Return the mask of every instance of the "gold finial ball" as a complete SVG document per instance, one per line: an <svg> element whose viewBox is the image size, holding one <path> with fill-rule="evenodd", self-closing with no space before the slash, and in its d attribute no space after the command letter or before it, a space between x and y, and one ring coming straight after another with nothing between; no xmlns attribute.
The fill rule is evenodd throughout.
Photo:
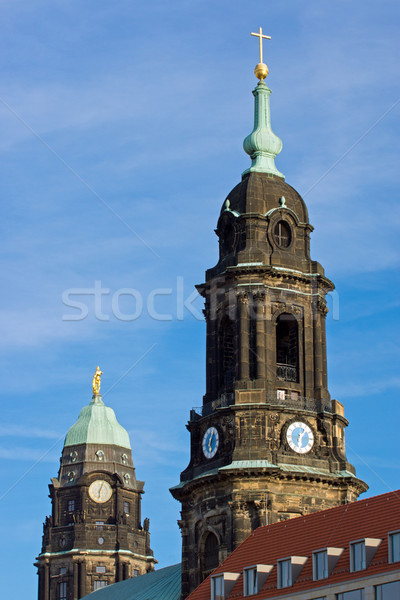
<svg viewBox="0 0 400 600"><path fill-rule="evenodd" d="M258 63L255 68L254 72L256 76L259 80L262 80L266 78L269 72L269 70L266 64L262 63Z"/></svg>

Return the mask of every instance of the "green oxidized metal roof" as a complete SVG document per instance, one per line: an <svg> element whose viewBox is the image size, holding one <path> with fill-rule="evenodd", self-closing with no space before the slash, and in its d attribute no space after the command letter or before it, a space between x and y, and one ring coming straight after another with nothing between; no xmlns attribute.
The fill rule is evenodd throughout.
<svg viewBox="0 0 400 600"><path fill-rule="evenodd" d="M77 422L71 427L66 436L64 446L70 446L82 444L106 444L119 446L127 449L131 449L128 432L119 424L112 408L105 406L99 394L95 394L90 404L82 408Z"/></svg>
<svg viewBox="0 0 400 600"><path fill-rule="evenodd" d="M167 567L102 588L86 596L82 600L88 599L92 600L180 600L181 594L181 563Z"/></svg>
<svg viewBox="0 0 400 600"><path fill-rule="evenodd" d="M245 152L250 155L252 162L251 167L242 174L253 172L268 173L284 178L284 176L276 167L274 162L275 158L280 152L282 148L282 142L279 137L274 134L271 128L270 106L269 99L271 91L263 81L259 81L258 86L252 91L255 98L254 126L253 131L244 140L243 145Z"/></svg>
<svg viewBox="0 0 400 600"><path fill-rule="evenodd" d="M327 469L303 465L285 464L274 464L266 460L241 460L239 461L234 461L227 465L201 473L192 479L191 481L195 481L204 478L226 471L233 470L246 471L246 470L263 468L270 469L275 469L287 472L297 472L328 477L355 477L355 475L349 471L331 472ZM178 490L186 486L189 481L181 481L178 485L171 487L170 490Z"/></svg>

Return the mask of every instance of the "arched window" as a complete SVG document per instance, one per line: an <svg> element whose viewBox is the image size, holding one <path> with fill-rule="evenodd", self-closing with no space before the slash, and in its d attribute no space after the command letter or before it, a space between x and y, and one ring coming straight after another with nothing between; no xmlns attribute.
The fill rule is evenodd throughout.
<svg viewBox="0 0 400 600"><path fill-rule="evenodd" d="M298 323L294 316L287 313L283 313L278 318L276 328L276 349L277 371L277 379L285 381L298 382L298 356L299 352L298 335Z"/></svg>
<svg viewBox="0 0 400 600"><path fill-rule="evenodd" d="M232 321L228 317L224 317L221 323L219 335L220 363L219 376L220 384L220 388L224 388L225 391L232 391L233 387L235 366L234 337L234 329Z"/></svg>
<svg viewBox="0 0 400 600"><path fill-rule="evenodd" d="M286 221L281 220L275 225L273 234L274 240L278 247L283 248L288 248L291 242L291 229L289 225Z"/></svg>
<svg viewBox="0 0 400 600"><path fill-rule="evenodd" d="M209 575L219 564L219 546L217 538L215 534L209 532L204 542L203 559L202 564L203 562L203 579Z"/></svg>

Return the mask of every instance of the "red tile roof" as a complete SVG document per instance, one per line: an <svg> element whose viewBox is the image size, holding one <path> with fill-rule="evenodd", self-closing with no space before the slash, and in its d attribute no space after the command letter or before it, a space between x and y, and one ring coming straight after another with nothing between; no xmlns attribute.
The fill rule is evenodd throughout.
<svg viewBox="0 0 400 600"><path fill-rule="evenodd" d="M376 575L400 568L400 563L388 564L388 533L400 529L400 490L296 518L256 529L213 573L234 572L243 574L243 567L259 564L275 565L260 593L251 596L251 600L259 600L280 595L284 592L291 593L307 590L315 590L328 584L332 585L366 576ZM365 538L381 538L382 542L368 568L361 572L350 573L349 542ZM327 547L345 548L329 578L314 582L312 568L312 552ZM277 588L277 560L293 555L309 557L294 585L283 590ZM210 576L188 596L188 600L209 600L211 596L210 589ZM243 575L241 575L229 596L229 600L236 600L243 597Z"/></svg>

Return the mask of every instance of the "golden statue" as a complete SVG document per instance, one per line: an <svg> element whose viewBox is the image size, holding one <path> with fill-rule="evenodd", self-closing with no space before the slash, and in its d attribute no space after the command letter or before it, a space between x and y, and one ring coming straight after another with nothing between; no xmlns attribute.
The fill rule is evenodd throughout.
<svg viewBox="0 0 400 600"><path fill-rule="evenodd" d="M92 380L93 394L93 395L97 395L100 394L101 378L101 376L103 373L100 369L98 365Z"/></svg>

